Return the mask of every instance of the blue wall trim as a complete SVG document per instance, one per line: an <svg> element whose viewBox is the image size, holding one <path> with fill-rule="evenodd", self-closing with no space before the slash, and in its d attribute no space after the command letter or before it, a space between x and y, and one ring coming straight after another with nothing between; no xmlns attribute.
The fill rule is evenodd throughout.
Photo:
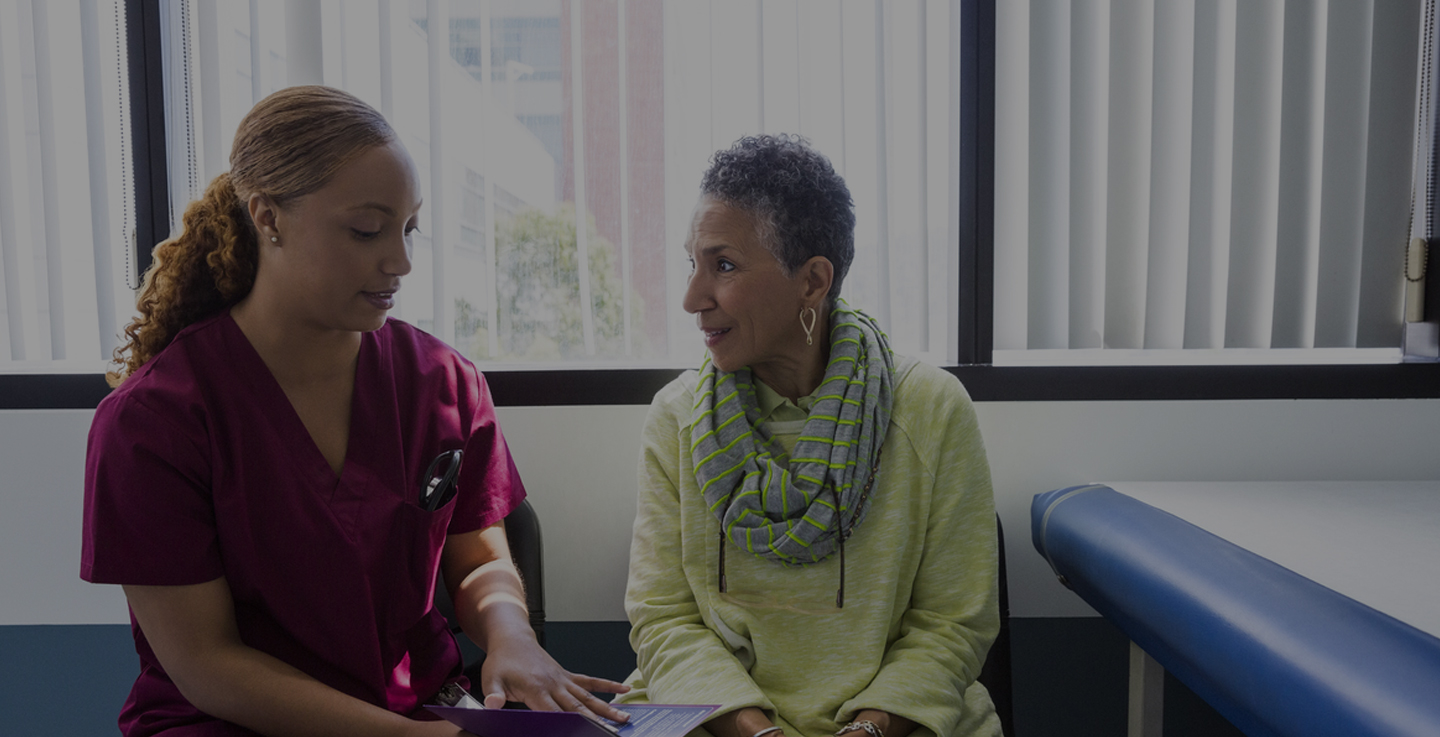
<svg viewBox="0 0 1440 737"><path fill-rule="evenodd" d="M116 718L139 668L128 625L0 626L0 737L43 735L118 735ZM1011 618L1016 727L1018 737L1110 737L1124 733L1128 643L1119 630L1101 618L1017 618ZM624 622L546 622L548 650L567 670L622 681L635 666L628 642L629 625ZM1244 736L1174 678L1166 677L1165 730L1166 737L1240 737Z"/></svg>
<svg viewBox="0 0 1440 737"><path fill-rule="evenodd" d="M0 625L0 735L17 737L33 735L118 735L117 717L140 667L129 625Z"/></svg>

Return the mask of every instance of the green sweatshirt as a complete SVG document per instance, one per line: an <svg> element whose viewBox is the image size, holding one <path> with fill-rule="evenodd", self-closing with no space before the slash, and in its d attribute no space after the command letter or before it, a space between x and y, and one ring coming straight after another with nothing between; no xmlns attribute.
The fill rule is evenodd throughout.
<svg viewBox="0 0 1440 737"><path fill-rule="evenodd" d="M973 406L959 381L939 369L897 356L895 400L868 516L845 544L844 607L834 606L842 572L839 555L810 566L790 568L756 557L734 545L726 545L727 594L718 593L720 528L698 490L688 449L696 372L687 372L656 394L645 425L639 471L639 495L625 602L638 668L627 681L634 689L616 701L722 705L716 715L752 705L766 710L790 737L831 735L861 709L880 709L916 721L916 737L990 737L1000 735L999 722L985 687L974 682L998 628L995 517L989 469ZM802 397L799 408L762 387L760 398L765 427L790 449L811 399Z"/></svg>

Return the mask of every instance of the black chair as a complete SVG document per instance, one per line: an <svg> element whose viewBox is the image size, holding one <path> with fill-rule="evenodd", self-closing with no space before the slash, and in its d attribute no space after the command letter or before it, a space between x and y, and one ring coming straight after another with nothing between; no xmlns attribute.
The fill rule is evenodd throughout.
<svg viewBox="0 0 1440 737"><path fill-rule="evenodd" d="M1003 528L997 513L998 584L1000 627L977 680L987 688L993 701L1005 735L1014 736L1012 696L1013 689L1012 684L1008 592Z"/></svg>
<svg viewBox="0 0 1440 737"><path fill-rule="evenodd" d="M528 500L524 500L506 517L504 523L512 557L524 583L530 623L541 646L545 646L545 620L543 574L543 550L540 525L536 514ZM452 632L460 644L465 663L465 674L473 683L478 682L485 655L463 633L455 616L453 605L442 578L436 584L435 604L448 621Z"/></svg>

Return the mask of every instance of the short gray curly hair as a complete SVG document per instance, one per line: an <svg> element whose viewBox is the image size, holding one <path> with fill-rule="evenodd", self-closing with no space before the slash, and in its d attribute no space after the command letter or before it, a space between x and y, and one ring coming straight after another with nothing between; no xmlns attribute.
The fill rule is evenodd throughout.
<svg viewBox="0 0 1440 737"><path fill-rule="evenodd" d="M759 223L761 240L781 264L787 274L791 274L813 256L823 256L831 262L835 272L827 298L831 302L839 296L842 282L853 259L855 219L851 195L842 177L835 172L828 158L811 147L806 139L795 134L744 136L727 149L715 153L701 183L701 194L749 212Z"/></svg>

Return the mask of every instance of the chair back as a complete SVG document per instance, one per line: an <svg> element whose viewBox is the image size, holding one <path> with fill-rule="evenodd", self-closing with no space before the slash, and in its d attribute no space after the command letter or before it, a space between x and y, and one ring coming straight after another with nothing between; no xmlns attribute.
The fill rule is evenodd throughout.
<svg viewBox="0 0 1440 737"><path fill-rule="evenodd" d="M996 518L998 558L998 589L1000 624L999 631L983 665L977 680L986 687L994 704L1005 735L1014 735L1013 719L1011 659L1008 590L1003 529L998 513Z"/></svg>
<svg viewBox="0 0 1440 737"><path fill-rule="evenodd" d="M538 517L528 500L523 500L505 519L506 532L512 557L525 587L526 601L531 625L541 646L545 647L545 603L543 579L543 549L541 529Z"/></svg>

